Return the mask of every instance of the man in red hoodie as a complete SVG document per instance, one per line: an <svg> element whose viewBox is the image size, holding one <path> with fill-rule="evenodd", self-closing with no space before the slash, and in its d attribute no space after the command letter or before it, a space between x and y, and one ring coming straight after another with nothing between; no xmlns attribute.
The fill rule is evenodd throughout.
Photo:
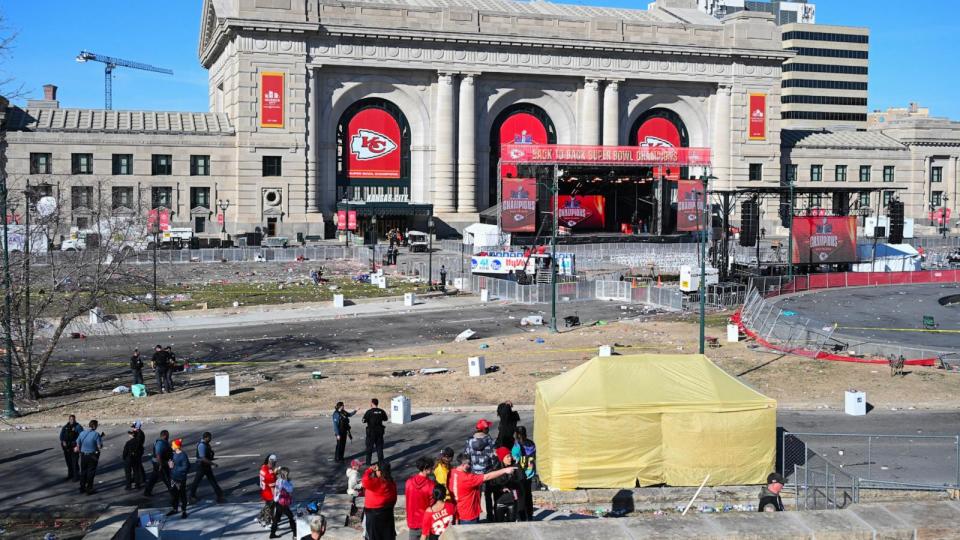
<svg viewBox="0 0 960 540"><path fill-rule="evenodd" d="M431 503L432 494L435 482L428 476L432 470L434 463L432 459L425 457L421 457L415 462L417 472L406 480L405 488L406 519L409 530L409 540L417 540L421 539L421 528L424 520L422 516Z"/></svg>
<svg viewBox="0 0 960 540"><path fill-rule="evenodd" d="M481 488L485 482L507 474L512 474L517 468L513 466L506 467L482 474L477 474L470 472L471 464L471 457L465 453L461 453L458 457L458 466L450 472L449 485L456 501L460 524L478 524L481 511ZM488 507L487 512L492 515L493 509Z"/></svg>

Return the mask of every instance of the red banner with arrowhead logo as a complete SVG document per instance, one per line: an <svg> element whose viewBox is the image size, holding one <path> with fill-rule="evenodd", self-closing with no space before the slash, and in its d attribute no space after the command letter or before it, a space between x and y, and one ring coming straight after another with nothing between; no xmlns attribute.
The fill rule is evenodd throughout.
<svg viewBox="0 0 960 540"><path fill-rule="evenodd" d="M274 72L265 72L260 74L260 126L266 128L284 128L284 98L285 94L284 85L284 73Z"/></svg>
<svg viewBox="0 0 960 540"><path fill-rule="evenodd" d="M678 180L677 199L677 231L697 231L701 229L701 225L705 219L703 214L704 208L704 201L702 185L700 182L691 180Z"/></svg>
<svg viewBox="0 0 960 540"><path fill-rule="evenodd" d="M560 226L584 229L603 229L605 225L605 197L600 195L560 195L558 199L558 218Z"/></svg>
<svg viewBox="0 0 960 540"><path fill-rule="evenodd" d="M793 249L792 260L794 264L826 264L857 262L856 233L856 216L825 216L823 217L793 217L791 232L793 236Z"/></svg>
<svg viewBox="0 0 960 540"><path fill-rule="evenodd" d="M749 97L749 138L752 140L766 140L766 118L767 114L766 101L766 94L751 94Z"/></svg>
<svg viewBox="0 0 960 540"><path fill-rule="evenodd" d="M502 178L501 225L502 230L506 232L534 232L536 227L535 221L537 196L536 191L536 180L531 178Z"/></svg>
<svg viewBox="0 0 960 540"><path fill-rule="evenodd" d="M347 131L348 143L348 177L352 179L399 179L401 175L401 133L399 123L388 111L377 108L367 108L358 112L349 122Z"/></svg>
<svg viewBox="0 0 960 540"><path fill-rule="evenodd" d="M666 148L680 148L682 145L679 128L670 120L662 117L653 117L648 119L638 128L637 137L638 146L643 147ZM677 181L680 177L680 169L679 166L663 170L663 175L670 180Z"/></svg>

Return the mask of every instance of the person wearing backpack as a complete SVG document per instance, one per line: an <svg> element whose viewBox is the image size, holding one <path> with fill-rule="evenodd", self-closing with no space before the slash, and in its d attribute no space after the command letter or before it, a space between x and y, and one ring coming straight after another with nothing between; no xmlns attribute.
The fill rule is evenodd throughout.
<svg viewBox="0 0 960 540"><path fill-rule="evenodd" d="M522 507L520 519L524 521L531 521L533 518L533 506L532 495L534 479L537 473L536 464L536 446L533 440L529 439L527 435L527 430L525 426L517 426L514 436L515 440L512 450L513 461L520 467L524 474L524 488L523 492L526 498Z"/></svg>
<svg viewBox="0 0 960 540"><path fill-rule="evenodd" d="M296 521L291 509L293 502L293 495L294 487L290 479L290 473L288 467L280 467L277 472L277 478L274 491L274 514L269 538L280 538L276 533L281 517L286 516L289 523L293 538L297 538L296 527Z"/></svg>
<svg viewBox="0 0 960 540"><path fill-rule="evenodd" d="M465 445L465 453L470 457L470 472L476 475L483 475L494 470L496 466L495 444L489 433L491 423L485 419L480 419L476 425L476 431L472 437L468 439ZM485 484L483 489L487 513L486 517L489 522L495 521L494 502L490 487ZM454 492L454 497L458 496Z"/></svg>

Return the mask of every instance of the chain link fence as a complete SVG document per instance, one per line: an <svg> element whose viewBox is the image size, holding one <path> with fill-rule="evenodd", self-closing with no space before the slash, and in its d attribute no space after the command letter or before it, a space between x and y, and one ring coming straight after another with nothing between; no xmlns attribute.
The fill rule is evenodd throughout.
<svg viewBox="0 0 960 540"><path fill-rule="evenodd" d="M814 433L784 432L781 437L781 469L796 493L796 509L803 510L838 509L859 501L862 490L935 490L960 489L960 435L929 435Z"/></svg>

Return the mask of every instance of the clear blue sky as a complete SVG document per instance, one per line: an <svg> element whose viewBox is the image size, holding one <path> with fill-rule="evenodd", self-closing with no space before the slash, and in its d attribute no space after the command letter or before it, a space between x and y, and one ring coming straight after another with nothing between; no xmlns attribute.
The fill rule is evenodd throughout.
<svg viewBox="0 0 960 540"><path fill-rule="evenodd" d="M0 59L3 78L14 77L32 97L41 97L43 83L58 84L62 107L103 107L103 64L74 62L75 55L82 49L172 69L176 75L170 76L119 68L114 73L114 109L207 110L207 74L196 59L201 0L0 0L7 27L20 33L9 58ZM917 102L930 108L931 114L960 120L960 34L954 27L960 11L958 0L925 0L914 2L898 0L821 0L817 3L817 23L864 26L871 30L869 106L871 110ZM646 6L647 0L586 0L575 3L624 7Z"/></svg>

